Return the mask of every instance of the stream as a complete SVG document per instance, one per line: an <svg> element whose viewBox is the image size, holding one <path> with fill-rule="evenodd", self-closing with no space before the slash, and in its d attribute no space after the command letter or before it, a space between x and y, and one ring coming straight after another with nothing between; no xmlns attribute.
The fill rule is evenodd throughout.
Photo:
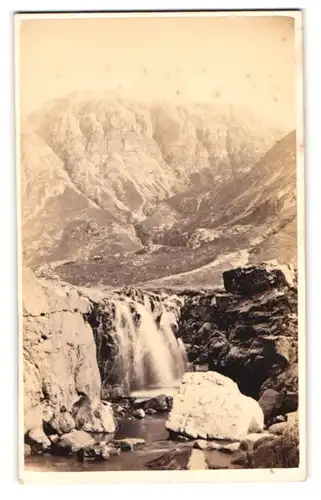
<svg viewBox="0 0 321 500"><path fill-rule="evenodd" d="M39 455L32 455L25 458L25 469L38 472L73 472L96 471L122 471L147 470L146 464L152 460L175 448L179 448L182 451L193 447L194 441L183 442L170 440L169 435L165 427L165 422L168 414L164 413L159 416L147 416L141 420L125 418L119 420L119 426L114 436L115 439L130 438L145 438L146 444L143 448L130 452L123 451L117 456L113 456L107 461L102 461L96 462L92 461L80 462L73 456L64 457L54 456L49 454ZM216 469L237 468L231 464L230 459L230 455L214 450L209 450L204 452L210 467ZM108 440L112 437L108 435L93 435L97 441Z"/></svg>
<svg viewBox="0 0 321 500"><path fill-rule="evenodd" d="M194 441L175 441L169 438L169 434L165 428L168 412L161 412L154 415L147 415L142 419L137 419L133 417L118 418L118 427L114 435L98 434L93 434L94 439L98 442L105 440L129 438L141 438L145 440L145 446L132 452L124 451L117 455L113 456L107 461L91 461L79 462L75 456L56 456L49 454L25 456L25 470L40 472L65 472L104 471L128 471L147 470L146 464L152 460L175 448L182 450L193 448ZM236 468L230 462L230 455L214 450L209 450L205 452L210 468ZM138 400L142 401L165 392L152 388L144 391L137 391L131 394ZM177 386L165 388L166 395L172 395L176 392Z"/></svg>

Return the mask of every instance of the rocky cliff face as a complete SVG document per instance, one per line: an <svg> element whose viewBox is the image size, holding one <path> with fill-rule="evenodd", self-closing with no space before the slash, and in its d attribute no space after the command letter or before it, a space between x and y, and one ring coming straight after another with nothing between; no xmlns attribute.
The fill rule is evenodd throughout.
<svg viewBox="0 0 321 500"><path fill-rule="evenodd" d="M176 340L173 330L177 329L177 316L180 305L179 299L172 300L168 295L153 294L130 288L111 292L94 289L77 288L64 283L37 279L30 269L23 268L23 323L24 399L25 429L42 426L41 422L66 412L76 414L82 397L89 402L93 412L103 408L100 400L115 396L127 395L131 389L152 384L165 384L181 376L185 369L184 347ZM80 427L89 430L109 429L113 426L106 422L93 422L91 412ZM104 412L107 419L108 404Z"/></svg>
<svg viewBox="0 0 321 500"><path fill-rule="evenodd" d="M44 423L57 419L68 414L73 423L71 427L77 426L92 431L114 432L115 427L110 407L100 402L101 381L96 358L96 348L91 327L84 319L84 315L90 310L90 302L73 288L56 286L52 283L38 281L29 269L23 268L23 315L22 319L23 337L24 412L25 432L42 427ZM81 420L77 416L80 402L83 397L87 401L88 407Z"/></svg>

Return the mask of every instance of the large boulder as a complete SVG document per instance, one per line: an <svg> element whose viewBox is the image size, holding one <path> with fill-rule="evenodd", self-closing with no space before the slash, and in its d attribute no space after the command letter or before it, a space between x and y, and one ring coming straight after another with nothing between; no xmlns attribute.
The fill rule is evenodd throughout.
<svg viewBox="0 0 321 500"><path fill-rule="evenodd" d="M284 286L294 286L294 270L287 266L281 266L275 263L267 263L259 266L240 267L235 269L228 270L223 273L223 280L226 291L230 293L237 293L246 296L251 296L263 292L272 288L278 288Z"/></svg>
<svg viewBox="0 0 321 500"><path fill-rule="evenodd" d="M264 418L262 410L255 400L241 394L236 383L230 379L216 372L185 373L178 391L173 400L173 406L166 424L166 428L173 433L185 435L191 438L216 439L241 439L251 432L258 432L262 430L264 425Z"/></svg>

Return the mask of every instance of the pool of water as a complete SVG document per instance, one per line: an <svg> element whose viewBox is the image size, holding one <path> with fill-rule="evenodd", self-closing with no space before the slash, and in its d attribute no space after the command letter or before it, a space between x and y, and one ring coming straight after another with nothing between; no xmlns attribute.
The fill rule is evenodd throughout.
<svg viewBox="0 0 321 500"><path fill-rule="evenodd" d="M146 464L152 460L175 448L182 450L193 447L193 441L185 442L174 441L169 439L169 435L165 427L165 422L168 414L164 413L159 416L147 416L143 419L139 420L131 418L126 418L120 419L118 428L114 436L108 435L93 435L97 441L108 440L112 438L118 439L127 438L143 438L146 442L145 446L132 452L123 452L118 456L114 456L105 462L94 462L90 461L82 463L72 456L66 457L52 456L51 454L30 456L25 458L25 466L26 470L39 472L75 472L98 471L130 471L147 470ZM231 464L231 458L228 454L213 450L205 452L210 468L221 469L234 468L238 467Z"/></svg>
<svg viewBox="0 0 321 500"><path fill-rule="evenodd" d="M166 412L160 416L148 416L141 420L125 418L119 420L118 424L118 428L114 436L102 435L97 434L92 436L98 441L107 440L113 438L117 439L128 438L143 438L146 443L145 447L131 452L123 452L118 456L114 456L105 462L93 462L89 461L84 463L78 462L73 456L67 457L62 457L49 455L38 455L26 457L25 462L25 470L40 471L70 472L75 471L134 470L144 470L146 463L161 455L172 448L177 444L168 439L169 435L165 428L165 423L167 416ZM182 443L183 446L192 446L192 443Z"/></svg>

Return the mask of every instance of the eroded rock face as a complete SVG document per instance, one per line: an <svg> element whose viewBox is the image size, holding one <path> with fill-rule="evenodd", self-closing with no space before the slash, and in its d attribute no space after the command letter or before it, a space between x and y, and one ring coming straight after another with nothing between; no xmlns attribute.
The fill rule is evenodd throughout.
<svg viewBox="0 0 321 500"><path fill-rule="evenodd" d="M258 432L263 429L264 421L263 412L256 401L241 394L235 382L216 372L207 372L203 373L185 373L178 392L173 399L173 406L166 424L166 428L173 433L182 434L192 438L211 439L215 438L224 439L241 439L251 432Z"/></svg>
<svg viewBox="0 0 321 500"><path fill-rule="evenodd" d="M87 431L111 432L115 430L111 408L100 403L101 382L96 357L96 347L91 327L84 319L84 315L91 309L90 301L74 288L66 286L59 286L50 282L38 280L30 270L26 268L23 271L23 341L24 363L24 398L25 432L35 427L41 429L44 422L49 422L52 417L52 422L57 432L62 433L74 428L73 416L66 420L66 411L71 413L74 405L83 394L90 401L91 415L84 423Z"/></svg>
<svg viewBox="0 0 321 500"><path fill-rule="evenodd" d="M266 389L273 389L282 395L278 411L282 414L296 410L298 399L298 358L297 339L298 335L297 314L297 292L296 277L292 268L271 263L266 263L256 267L234 269L225 273L226 290L204 290L200 292L186 292L180 316L179 331L186 346L189 360L194 366L205 365L211 370L219 372L231 378L238 383L241 391L245 394L258 399Z"/></svg>
<svg viewBox="0 0 321 500"><path fill-rule="evenodd" d="M53 417L49 422L49 426L52 427L53 431L61 435L64 434L68 433L75 429L75 422L72 416L69 412L64 412L53 416Z"/></svg>

